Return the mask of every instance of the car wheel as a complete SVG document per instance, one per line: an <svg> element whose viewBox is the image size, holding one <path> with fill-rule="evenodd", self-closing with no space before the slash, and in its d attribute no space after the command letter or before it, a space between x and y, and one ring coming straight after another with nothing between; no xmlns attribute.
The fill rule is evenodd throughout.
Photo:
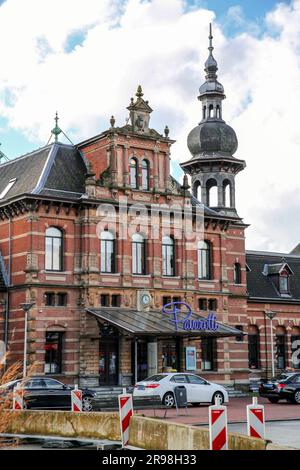
<svg viewBox="0 0 300 470"><path fill-rule="evenodd" d="M83 397L82 402L82 411L87 412L89 412L93 410L92 401L91 397L85 396L87 397Z"/></svg>
<svg viewBox="0 0 300 470"><path fill-rule="evenodd" d="M174 406L175 405L175 401L174 394L171 392L167 392L164 396L162 402L166 407L170 407L170 408Z"/></svg>
<svg viewBox="0 0 300 470"><path fill-rule="evenodd" d="M219 399L219 404L221 404L221 406L224 402L224 396L222 392L218 391L216 392L215 392L212 398L212 405L215 405L217 399Z"/></svg>
<svg viewBox="0 0 300 470"><path fill-rule="evenodd" d="M200 407L200 402L192 402L192 404L191 402L192 406L198 407L199 405Z"/></svg>
<svg viewBox="0 0 300 470"><path fill-rule="evenodd" d="M273 404L277 404L279 400L278 398L268 398L269 402Z"/></svg>
<svg viewBox="0 0 300 470"><path fill-rule="evenodd" d="M295 403L300 404L300 390L297 390L294 395L294 399Z"/></svg>

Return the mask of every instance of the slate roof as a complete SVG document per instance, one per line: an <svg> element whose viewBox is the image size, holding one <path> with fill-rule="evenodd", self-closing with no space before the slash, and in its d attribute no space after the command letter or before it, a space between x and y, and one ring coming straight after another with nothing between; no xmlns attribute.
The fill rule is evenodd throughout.
<svg viewBox="0 0 300 470"><path fill-rule="evenodd" d="M248 294L250 299L263 299L286 302L300 302L300 255L267 252L251 251L246 251L246 262L250 270L247 273L247 284ZM270 274L278 272L284 264L287 264L292 272L289 278L290 296L281 296L277 290ZM264 273L269 273L269 275L265 275Z"/></svg>
<svg viewBox="0 0 300 470"><path fill-rule="evenodd" d="M69 199L79 199L84 192L84 176L87 170L83 158L75 146L55 143L0 165L0 194L12 178L17 180L2 200L0 200L0 205L25 194L38 194L55 197L63 197Z"/></svg>

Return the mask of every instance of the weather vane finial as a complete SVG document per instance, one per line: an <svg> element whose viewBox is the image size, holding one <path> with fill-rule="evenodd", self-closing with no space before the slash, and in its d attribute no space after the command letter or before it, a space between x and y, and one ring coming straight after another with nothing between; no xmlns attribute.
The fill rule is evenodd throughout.
<svg viewBox="0 0 300 470"><path fill-rule="evenodd" d="M212 41L213 37L212 32L212 23L210 23L209 26L209 48L208 48L210 52L211 55L213 50L214 49L213 46Z"/></svg>
<svg viewBox="0 0 300 470"><path fill-rule="evenodd" d="M58 125L58 121L59 119L58 114L56 111L55 120L55 126L52 130L51 132L54 136L55 142L56 144L58 141L58 137L61 133L62 131Z"/></svg>

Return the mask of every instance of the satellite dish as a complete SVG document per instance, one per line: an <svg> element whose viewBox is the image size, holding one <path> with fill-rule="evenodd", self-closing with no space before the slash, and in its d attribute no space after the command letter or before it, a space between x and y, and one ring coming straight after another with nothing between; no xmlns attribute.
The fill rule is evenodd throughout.
<svg viewBox="0 0 300 470"><path fill-rule="evenodd" d="M5 362L5 358L6 350L5 343L2 341L0 341L0 365L4 364Z"/></svg>

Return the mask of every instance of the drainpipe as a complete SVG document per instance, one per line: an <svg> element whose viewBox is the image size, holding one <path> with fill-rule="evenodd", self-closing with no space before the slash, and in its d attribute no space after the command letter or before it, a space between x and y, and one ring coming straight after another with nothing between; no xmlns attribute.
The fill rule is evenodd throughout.
<svg viewBox="0 0 300 470"><path fill-rule="evenodd" d="M11 216L9 219L9 247L8 268L8 283L6 296L5 307L5 335L4 340L6 348L7 351L8 349L9 335L9 319L10 297L11 275L11 247L12 243L11 230Z"/></svg>

